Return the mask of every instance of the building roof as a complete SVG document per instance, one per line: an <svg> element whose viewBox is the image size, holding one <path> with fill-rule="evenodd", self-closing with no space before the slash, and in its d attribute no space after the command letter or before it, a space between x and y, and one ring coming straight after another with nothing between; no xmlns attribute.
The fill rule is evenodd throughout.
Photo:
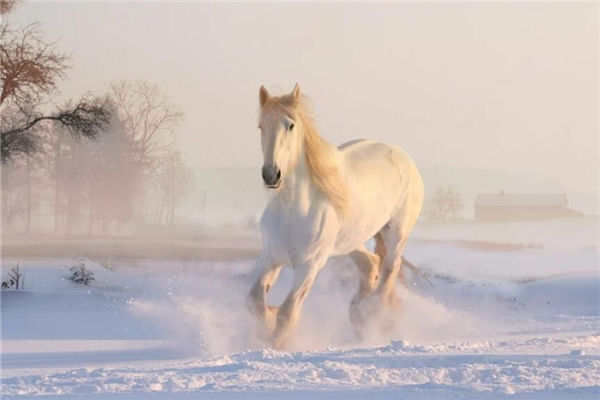
<svg viewBox="0 0 600 400"><path fill-rule="evenodd" d="M563 206L567 207L567 196L564 194L507 194L503 193L489 194L478 194L475 201L475 206Z"/></svg>

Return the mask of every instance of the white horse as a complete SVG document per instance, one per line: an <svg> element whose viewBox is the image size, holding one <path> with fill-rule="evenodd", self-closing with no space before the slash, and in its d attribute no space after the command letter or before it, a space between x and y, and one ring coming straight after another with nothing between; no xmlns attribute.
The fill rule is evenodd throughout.
<svg viewBox="0 0 600 400"><path fill-rule="evenodd" d="M396 301L395 283L402 267L402 256L408 236L416 222L422 207L424 192L421 176L409 155L399 147L368 140L356 140L343 144L337 148L320 137L308 112L306 103L297 84L290 94L277 97L270 95L263 85L259 92L260 110L259 125L264 162L262 173L265 186L275 192L261 218L263 248L256 265L257 279L249 294L249 304L262 323L274 347L280 348L287 342L299 318L301 306L318 273L330 256L349 254L358 269L360 280L359 287L350 304L350 318L358 335L365 319L361 303L371 295L378 295L380 300L376 304L392 306ZM275 282L283 265L290 266L294 272L292 288L280 308L266 305L266 295ZM374 236L376 241L375 253L370 252L364 244Z"/></svg>

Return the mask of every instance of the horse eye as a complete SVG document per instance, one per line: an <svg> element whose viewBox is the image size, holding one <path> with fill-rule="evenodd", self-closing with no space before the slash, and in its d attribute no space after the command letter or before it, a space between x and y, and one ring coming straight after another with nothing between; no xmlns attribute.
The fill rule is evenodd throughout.
<svg viewBox="0 0 600 400"><path fill-rule="evenodd" d="M295 126L293 122L291 123L290 124L288 130L290 130L291 131L294 127Z"/></svg>

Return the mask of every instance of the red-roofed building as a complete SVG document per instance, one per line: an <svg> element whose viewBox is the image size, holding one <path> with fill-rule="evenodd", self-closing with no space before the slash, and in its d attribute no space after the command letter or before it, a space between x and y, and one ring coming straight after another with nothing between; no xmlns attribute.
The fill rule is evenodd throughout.
<svg viewBox="0 0 600 400"><path fill-rule="evenodd" d="M475 204L475 220L481 222L493 222L546 219L582 216L582 213L568 208L567 197L565 194L507 194L503 192L495 194L480 194L476 197Z"/></svg>

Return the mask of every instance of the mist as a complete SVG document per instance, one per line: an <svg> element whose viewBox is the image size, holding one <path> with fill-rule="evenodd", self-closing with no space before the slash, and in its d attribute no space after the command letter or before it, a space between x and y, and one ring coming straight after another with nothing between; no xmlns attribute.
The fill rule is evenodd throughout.
<svg viewBox="0 0 600 400"><path fill-rule="evenodd" d="M262 83L275 92L288 92L297 81L312 100L320 133L335 145L361 136L400 145L414 157L424 177L429 198L438 186L456 186L466 206L459 215L472 219L474 197L479 193L567 193L570 207L591 215L598 213L598 23L596 6L592 4L390 4L383 6L364 4L320 4L76 3L26 2L6 18L12 23L43 22L45 35L73 55L69 78L62 83L59 97L70 98L88 90L102 92L109 83L122 79L153 81L186 116L175 132L183 157L193 173L193 184L177 212L178 223L244 224L257 219L268 197L260 183L261 155L256 125L258 88Z"/></svg>
<svg viewBox="0 0 600 400"><path fill-rule="evenodd" d="M600 260L599 9L597 4L499 3L290 4L286 3L208 3L192 1L49 1L4 0L0 2L1 267L0 347L2 394L13 396L165 398L448 398L597 398L600 379ZM306 114L303 95L307 96L319 134ZM319 137L336 145L364 138L337 151ZM261 213L273 197L274 202L261 226ZM261 139L268 150L264 177Z"/></svg>

